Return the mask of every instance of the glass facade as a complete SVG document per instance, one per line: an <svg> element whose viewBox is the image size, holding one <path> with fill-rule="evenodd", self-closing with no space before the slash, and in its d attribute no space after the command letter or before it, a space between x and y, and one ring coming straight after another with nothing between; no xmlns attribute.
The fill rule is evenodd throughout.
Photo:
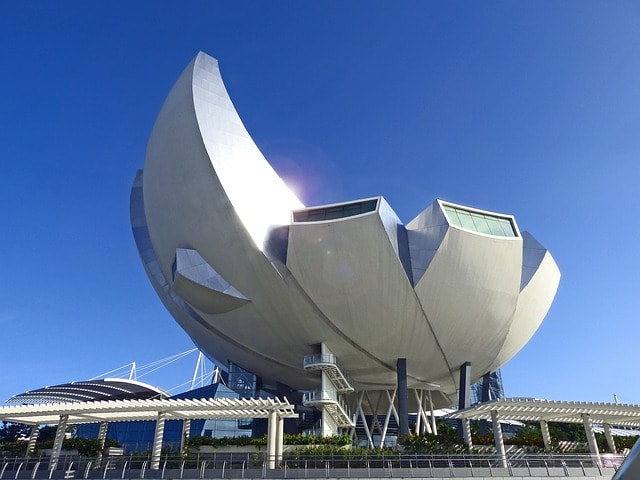
<svg viewBox="0 0 640 480"><path fill-rule="evenodd" d="M261 378L230 361L228 363L228 386L232 391L236 392L239 398L272 398L273 394L262 389ZM243 435L250 435L256 439L266 434L267 428L267 419L240 419L234 421L236 428L243 432Z"/></svg>
<svg viewBox="0 0 640 480"><path fill-rule="evenodd" d="M228 362L228 387L239 395L240 398L256 398L259 387L258 379L256 375L244 369L232 362Z"/></svg>
<svg viewBox="0 0 640 480"><path fill-rule="evenodd" d="M293 219L294 223L301 222L313 222L344 218L370 212L375 211L378 203L378 199L369 200L340 205L325 207L307 209L293 212Z"/></svg>
<svg viewBox="0 0 640 480"><path fill-rule="evenodd" d="M517 231L510 218L468 210L455 206L445 204L443 207L450 224L457 226L464 229L490 235L506 237L518 237Z"/></svg>
<svg viewBox="0 0 640 480"><path fill-rule="evenodd" d="M489 400L501 399L505 397L500 368L489 375L489 386L488 390ZM482 402L483 379L481 379L471 386L471 404L474 404Z"/></svg>
<svg viewBox="0 0 640 480"><path fill-rule="evenodd" d="M107 431L107 438L117 440L126 452L143 452L151 450L155 431L155 421L123 421L109 423ZM190 425L190 436L206 436L214 438L229 437L250 436L252 432L242 428L236 419L218 419L214 420L194 419ZM238 399L240 395L222 384L218 383L173 396L172 399L223 398ZM163 441L164 447L177 451L180 447L183 424L182 420L166 420ZM99 424L81 424L77 426L76 434L77 438L97 438L99 430Z"/></svg>

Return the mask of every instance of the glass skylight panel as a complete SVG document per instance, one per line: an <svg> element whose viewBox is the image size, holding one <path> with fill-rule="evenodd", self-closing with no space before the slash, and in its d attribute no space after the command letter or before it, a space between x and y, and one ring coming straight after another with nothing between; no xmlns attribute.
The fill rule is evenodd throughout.
<svg viewBox="0 0 640 480"><path fill-rule="evenodd" d="M472 213L471 216L473 220L476 230L479 232L487 234L492 234L485 215L478 214L476 213Z"/></svg>
<svg viewBox="0 0 640 480"><path fill-rule="evenodd" d="M487 217L486 220L490 230L490 233L493 235L500 236L504 236L505 234L499 219L491 217Z"/></svg>
<svg viewBox="0 0 640 480"><path fill-rule="evenodd" d="M444 205L444 209L447 214L449 218L450 223L456 226L462 227L462 226L459 220L456 210L451 207Z"/></svg>
<svg viewBox="0 0 640 480"><path fill-rule="evenodd" d="M378 199L364 201L341 205L326 207L322 207L303 210L293 212L293 216L294 222L309 222L324 221L349 217L375 211Z"/></svg>
<svg viewBox="0 0 640 480"><path fill-rule="evenodd" d="M499 220L503 229L505 237L506 236L516 236L514 227L513 226L510 220L502 218L499 219Z"/></svg>
<svg viewBox="0 0 640 480"><path fill-rule="evenodd" d="M443 208L449 220L450 224L468 230L489 235L509 237L516 237L517 233L510 219L505 217L501 217L481 212L473 211L460 208L449 205L443 205Z"/></svg>
<svg viewBox="0 0 640 480"><path fill-rule="evenodd" d="M460 220L461 226L466 229L474 231L478 231L477 230L471 216L469 212L459 211L458 209L457 213Z"/></svg>

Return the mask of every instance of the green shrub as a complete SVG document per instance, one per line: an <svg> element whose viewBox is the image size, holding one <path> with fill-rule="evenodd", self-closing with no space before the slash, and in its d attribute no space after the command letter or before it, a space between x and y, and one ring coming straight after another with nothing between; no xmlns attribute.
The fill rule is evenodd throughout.
<svg viewBox="0 0 640 480"><path fill-rule="evenodd" d="M194 436L187 439L186 445L189 447L197 447L205 445L212 446L216 448L227 446L237 446L260 445L266 445L266 439L257 439L247 436L214 438L205 436Z"/></svg>
<svg viewBox="0 0 640 480"><path fill-rule="evenodd" d="M11 456L9 457L17 456L21 456L25 455L27 447L27 442L19 441L7 441L5 442L0 442L0 456Z"/></svg>
<svg viewBox="0 0 640 480"><path fill-rule="evenodd" d="M227 446L247 446L251 445L260 446L267 446L267 439L266 435L261 438L253 438L248 436L212 438L211 437L195 436L187 439L186 445L189 447L198 447L204 445L208 445L217 448ZM286 445L324 445L343 446L351 444L351 439L348 434L338 435L327 437L307 435L300 435L284 434L282 442Z"/></svg>
<svg viewBox="0 0 640 480"><path fill-rule="evenodd" d="M531 423L523 426L517 433L514 438L505 440L505 443L521 446L532 446L540 449L544 449L544 443L541 430L539 425Z"/></svg>
<svg viewBox="0 0 640 480"><path fill-rule="evenodd" d="M326 445L343 446L351 444L351 438L349 434L335 435L327 437L319 436L296 434L298 435L285 434L283 440L285 445Z"/></svg>
<svg viewBox="0 0 640 480"><path fill-rule="evenodd" d="M439 432L438 436L428 433L421 435L410 434L398 437L398 443L404 447L405 451L409 453L426 454L447 454L464 453L467 448L462 439L458 437L457 433L453 435L445 429L444 433Z"/></svg>

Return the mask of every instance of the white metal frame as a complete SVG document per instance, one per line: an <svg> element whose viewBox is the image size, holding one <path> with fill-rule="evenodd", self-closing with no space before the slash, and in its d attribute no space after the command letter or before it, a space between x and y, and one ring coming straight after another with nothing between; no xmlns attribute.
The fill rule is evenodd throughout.
<svg viewBox="0 0 640 480"><path fill-rule="evenodd" d="M6 406L0 407L0 420L33 425L56 424L58 428L56 434L49 469L54 471L58 461L66 426L76 424L122 421L155 420L156 424L150 469L158 469L165 421L171 419L179 419L186 421L193 419L248 418L268 418L268 444L267 448L268 468L273 469L281 458L283 449L283 419L288 418L298 418L298 414L293 411L295 407L286 400L268 399L222 399L162 399L140 400L117 400L88 402Z"/></svg>

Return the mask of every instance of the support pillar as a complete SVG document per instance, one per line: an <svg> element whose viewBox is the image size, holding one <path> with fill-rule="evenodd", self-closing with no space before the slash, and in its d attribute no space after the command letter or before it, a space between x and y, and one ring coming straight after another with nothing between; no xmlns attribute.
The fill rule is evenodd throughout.
<svg viewBox="0 0 640 480"><path fill-rule="evenodd" d="M470 386L471 364L470 362L466 362L461 365L459 372L458 409L462 410L470 406ZM464 438L465 434L465 428L464 421L461 419L458 424L458 435Z"/></svg>
<svg viewBox="0 0 640 480"><path fill-rule="evenodd" d="M108 422L105 421L100 423L98 438L100 444L100 448L101 450L104 448L105 444L108 426Z"/></svg>
<svg viewBox="0 0 640 480"><path fill-rule="evenodd" d="M603 426L604 428L604 432L605 436L609 449L611 453L615 454L618 452L617 451L614 440L612 435L611 430L610 424L605 423Z"/></svg>
<svg viewBox="0 0 640 480"><path fill-rule="evenodd" d="M189 419L184 419L183 421L181 437L180 444L180 452L184 451L186 445L186 441L190 438L190 430L191 420Z"/></svg>
<svg viewBox="0 0 640 480"><path fill-rule="evenodd" d="M424 390L421 390L419 401L419 414L422 418L421 427L421 434L427 433L431 434L433 433L426 413L427 409L426 406L427 396Z"/></svg>
<svg viewBox="0 0 640 480"><path fill-rule="evenodd" d="M106 438L108 427L108 422L104 421L100 423L100 425L97 439L100 445L100 450L97 455L96 464L100 465L102 460L103 452L105 445Z"/></svg>
<svg viewBox="0 0 640 480"><path fill-rule="evenodd" d="M434 431L432 430L429 417L427 415L427 400L428 402L427 395L429 395L425 392L423 396L423 408L425 427L426 433L433 434L434 434Z"/></svg>
<svg viewBox="0 0 640 480"><path fill-rule="evenodd" d="M492 425L494 435L494 439L498 460L502 468L507 468L506 452L505 449L503 436L501 426L499 420L498 412L494 410L495 411L491 411Z"/></svg>
<svg viewBox="0 0 640 480"><path fill-rule="evenodd" d="M267 438L267 469L275 469L276 444L277 418L277 414L275 410L269 413L268 421Z"/></svg>
<svg viewBox="0 0 640 480"><path fill-rule="evenodd" d="M30 430L30 434L27 446L27 456L31 456L35 450L37 439L39 435L39 425L35 423Z"/></svg>
<svg viewBox="0 0 640 480"><path fill-rule="evenodd" d="M428 395L430 411L431 421L432 430L433 434L437 436L438 435L437 428L434 411L432 397L431 390L428 390Z"/></svg>
<svg viewBox="0 0 640 480"><path fill-rule="evenodd" d="M362 403L364 398L364 391L362 391L358 399L357 411L360 416L362 420L364 429L367 436L367 442L368 448L374 448L374 446L370 430L368 425L367 420L362 407Z"/></svg>
<svg viewBox="0 0 640 480"><path fill-rule="evenodd" d="M282 461L283 453L283 447L284 441L283 437L284 433L284 419L276 416L276 422L277 426L276 431L276 450L275 448L276 465L280 465Z"/></svg>
<svg viewBox="0 0 640 480"><path fill-rule="evenodd" d="M372 416L371 427L370 431L372 438L375 433L376 427L377 427L379 433L382 434L382 428L378 420L378 415L380 404L380 399L383 397L380 394L376 403L375 408L371 401L369 393L365 390L363 399L366 400L370 410L372 412Z"/></svg>
<svg viewBox="0 0 640 480"><path fill-rule="evenodd" d="M463 436L464 442L467 447L468 450L471 454L473 446L471 432L470 423L469 419L465 418L461 420L463 432Z"/></svg>
<svg viewBox="0 0 640 480"><path fill-rule="evenodd" d="M65 435L68 419L68 415L60 415L60 418L57 427L49 466L49 470L55 470L57 466Z"/></svg>
<svg viewBox="0 0 640 480"><path fill-rule="evenodd" d="M415 435L420 435L423 433L422 428L422 394L419 395L417 390L415 389L413 390L418 406L418 410L416 415L415 432L414 430Z"/></svg>
<svg viewBox="0 0 640 480"><path fill-rule="evenodd" d="M596 462L600 465L601 461L595 435L593 431L592 425L592 421L588 413L582 413L581 416L582 417L590 452L595 458Z"/></svg>
<svg viewBox="0 0 640 480"><path fill-rule="evenodd" d="M488 372L483 375L482 385L481 396L480 400L482 403L490 401L490 384L491 372ZM483 437L487 434L488 428L488 421L482 418L479 425L479 436Z"/></svg>
<svg viewBox="0 0 640 480"><path fill-rule="evenodd" d="M541 420L540 422L540 426L544 445L544 449L546 453L551 451L551 439L548 424L546 420Z"/></svg>
<svg viewBox="0 0 640 480"><path fill-rule="evenodd" d="M397 361L397 375L398 397L399 434L400 435L409 435L408 410L407 370L406 365L406 358L399 358Z"/></svg>
<svg viewBox="0 0 640 480"><path fill-rule="evenodd" d="M459 391L459 396L458 409L462 410L470 406L470 386L471 364L470 362L465 362L460 368Z"/></svg>
<svg viewBox="0 0 640 480"><path fill-rule="evenodd" d="M158 412L155 429L154 438L152 449L152 454L150 466L150 469L158 470L160 467L160 461L164 432L166 413L164 412Z"/></svg>
<svg viewBox="0 0 640 480"><path fill-rule="evenodd" d="M393 391L393 395L390 394L389 391L385 390L386 395L389 403L389 407L386 414L381 436L380 446L384 448L386 436L391 416L395 411L394 408L394 400L396 396L396 390Z"/></svg>
<svg viewBox="0 0 640 480"><path fill-rule="evenodd" d="M322 418L321 423L321 436L328 436L337 435L339 427L326 406L322 406L321 411ZM325 369L320 370L322 398L329 398L338 401L340 397L335 385ZM321 354L326 358L335 359L333 354L324 342L321 345Z"/></svg>

